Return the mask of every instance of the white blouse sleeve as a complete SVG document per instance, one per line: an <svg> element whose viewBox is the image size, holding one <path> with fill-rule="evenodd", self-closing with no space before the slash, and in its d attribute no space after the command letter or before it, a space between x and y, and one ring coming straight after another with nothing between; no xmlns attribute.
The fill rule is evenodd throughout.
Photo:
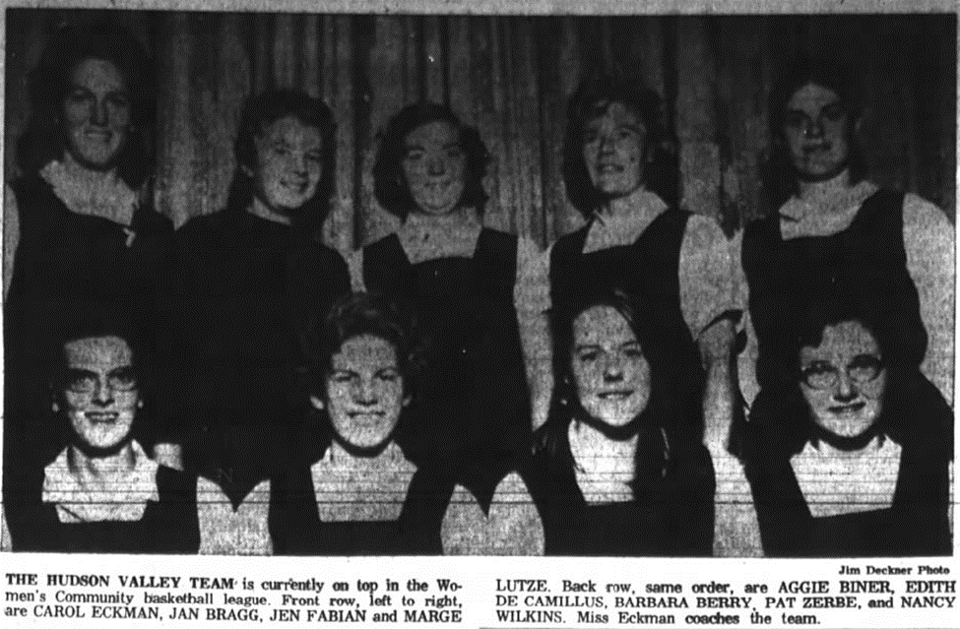
<svg viewBox="0 0 960 629"><path fill-rule="evenodd" d="M364 248L346 252L340 252L347 264L351 283L351 292L365 292L365 285L363 277L363 272Z"/></svg>
<svg viewBox="0 0 960 629"><path fill-rule="evenodd" d="M521 236L518 240L516 267L516 278L513 297L515 307L518 313L527 313L531 315L539 315L549 310L549 257L531 240Z"/></svg>
<svg viewBox="0 0 960 629"><path fill-rule="evenodd" d="M921 369L925 376L939 388L946 400L952 404L953 397L954 333L955 229L942 211L934 205L913 194L907 194L904 201L903 216L903 235L908 271L918 291L921 317L928 335L927 351Z"/></svg>
<svg viewBox="0 0 960 629"><path fill-rule="evenodd" d="M2 503L0 506L0 552L10 552L12 549L12 542L4 511Z"/></svg>
<svg viewBox="0 0 960 629"><path fill-rule="evenodd" d="M19 240L19 212L15 194L11 186L5 185L3 221L3 297L6 298L13 275L15 255Z"/></svg>
<svg viewBox="0 0 960 629"><path fill-rule="evenodd" d="M738 289L739 261L731 252L738 244L727 239L714 219L699 215L694 215L689 218L681 246L679 265L680 304L683 315L694 339L721 315L732 310L742 310L743 306L738 303Z"/></svg>

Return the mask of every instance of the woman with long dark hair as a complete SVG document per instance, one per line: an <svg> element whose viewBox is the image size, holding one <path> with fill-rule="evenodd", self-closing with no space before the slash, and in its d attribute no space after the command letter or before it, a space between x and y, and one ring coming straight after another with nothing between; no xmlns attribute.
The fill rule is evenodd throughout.
<svg viewBox="0 0 960 629"><path fill-rule="evenodd" d="M546 555L708 555L712 552L714 479L710 458L697 433L685 419L691 400L678 392L677 381L682 374L680 360L667 332L671 327L662 318L667 311L658 302L619 293L602 293L567 302L558 310L555 331L557 369L556 404L547 423L537 432L535 461L527 478L543 521Z"/></svg>

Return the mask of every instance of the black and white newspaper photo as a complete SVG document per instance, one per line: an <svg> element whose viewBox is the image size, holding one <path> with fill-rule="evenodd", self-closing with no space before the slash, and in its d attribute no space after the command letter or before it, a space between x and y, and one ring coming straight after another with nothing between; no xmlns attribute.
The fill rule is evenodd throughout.
<svg viewBox="0 0 960 629"><path fill-rule="evenodd" d="M2 52L2 499L0 503L0 628L346 627L490 629L787 628L957 628L955 443L958 4L948 0L659 1L595 0L288 0L2 0L0 6Z"/></svg>

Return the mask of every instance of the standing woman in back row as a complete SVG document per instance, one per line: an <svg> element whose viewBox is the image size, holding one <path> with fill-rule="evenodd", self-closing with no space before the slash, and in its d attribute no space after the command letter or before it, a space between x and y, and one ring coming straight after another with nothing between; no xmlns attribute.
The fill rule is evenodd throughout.
<svg viewBox="0 0 960 629"><path fill-rule="evenodd" d="M824 59L798 59L770 94L770 114L773 149L763 186L774 211L747 227L744 235L742 260L750 291L750 315L757 341L756 379L760 389L751 409L751 422L782 422L775 401L797 384L788 367L795 358L794 342L806 304L828 291L844 292L866 303L876 319L896 326L894 354L908 367L919 369L921 376L912 380L912 396L953 398L952 366L954 283L954 229L942 211L918 196L880 187L867 180L866 163L856 138L863 111L863 99L853 80L839 63ZM949 431L948 443L952 444L952 419L936 429Z"/></svg>
<svg viewBox="0 0 960 629"><path fill-rule="evenodd" d="M550 295L554 308L562 308L578 299L586 287L616 289L634 297L646 295L683 315L669 318L677 323L669 330L675 350L681 355L683 382L696 416L685 419L697 433L702 425L698 409L729 409L733 388L729 365L729 354L733 336L734 284L726 239L714 219L675 209L679 174L671 139L660 118L660 100L654 93L632 83L601 77L584 82L570 100L564 150L564 178L569 199L588 221L584 227L559 239L549 251Z"/></svg>
<svg viewBox="0 0 960 629"><path fill-rule="evenodd" d="M165 363L170 371L186 366L167 383L165 418L184 432L186 464L201 475L201 489L211 480L229 500L235 511L283 463L294 457L290 449L291 432L308 407L307 362L300 338L314 320L322 320L335 300L350 290L346 264L337 252L321 243L320 228L326 215L334 182L335 126L331 110L321 101L297 90L274 90L249 98L240 118L234 150L237 166L225 210L193 218L176 232L175 263L169 274L169 352ZM266 509L259 490L249 504Z"/></svg>
<svg viewBox="0 0 960 629"><path fill-rule="evenodd" d="M87 308L92 301L131 315L148 352L153 344L156 282L161 264L172 244L173 223L152 209L148 183L154 167L147 137L154 121L155 98L151 83L150 61L135 38L111 21L83 27L66 26L54 33L30 79L31 116L27 132L19 140L16 153L22 175L7 188L4 232L5 466L9 473L35 468L35 464L59 453L69 436L55 425L43 425L49 406L49 375L37 352L66 313Z"/></svg>
<svg viewBox="0 0 960 629"><path fill-rule="evenodd" d="M544 287L542 257L531 241L485 227L481 221L488 196L482 186L489 155L476 129L463 124L448 107L431 103L407 106L390 120L383 134L374 169L375 192L379 204L404 221L397 232L365 247L352 261L353 289L381 293L410 304L416 314L416 333L425 347L425 366L408 430L397 439L417 463L436 457L455 464L458 478L486 504L496 485L521 451L526 451L530 431L528 387L524 361L537 353L529 341L546 339L545 294L537 294L536 287ZM550 363L528 360L531 386L535 391L542 380L536 376Z"/></svg>

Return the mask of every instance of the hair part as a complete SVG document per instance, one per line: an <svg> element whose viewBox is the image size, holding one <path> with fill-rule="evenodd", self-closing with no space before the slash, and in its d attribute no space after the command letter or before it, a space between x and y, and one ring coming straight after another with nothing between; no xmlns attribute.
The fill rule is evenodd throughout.
<svg viewBox="0 0 960 629"><path fill-rule="evenodd" d="M464 124L448 106L432 103L420 103L405 107L392 117L379 135L380 141L373 170L375 196L379 204L387 211L405 220L409 213L420 211L405 180L402 162L406 155L404 141L409 134L418 128L434 122L446 122L459 134L459 141L466 157L465 184L460 206L473 207L481 217L489 197L483 186L483 180L486 175L490 155L477 129Z"/></svg>
<svg viewBox="0 0 960 629"><path fill-rule="evenodd" d="M666 345L665 339L674 338L665 330L659 314L663 311L657 304L630 296L620 291L597 291L557 308L551 313L554 333L554 372L557 376L549 419L536 433L535 438L538 448L546 452L559 467L558 473L571 473L576 465L569 447L568 433L572 421L590 421L580 402L573 374L572 364L574 353L573 324L579 316L593 308L609 307L623 317L639 342L645 359L650 367L650 394L646 408L636 418L634 425L639 433L632 486L635 492L650 483L661 481L671 464L670 456L671 448L675 451L684 439L683 428L677 418L684 408L672 393L680 376L676 352Z"/></svg>
<svg viewBox="0 0 960 629"><path fill-rule="evenodd" d="M38 65L29 75L31 114L27 130L17 143L18 164L25 174L33 175L52 161L63 159L66 148L66 134L62 124L64 100L70 91L73 72L80 63L89 59L109 61L118 69L126 82L131 104L131 123L124 146L117 158L117 174L130 188L139 189L153 172L154 166L149 136L155 124L156 98L152 63L138 41L114 19L106 19L88 26L66 25L53 34L42 55Z"/></svg>

